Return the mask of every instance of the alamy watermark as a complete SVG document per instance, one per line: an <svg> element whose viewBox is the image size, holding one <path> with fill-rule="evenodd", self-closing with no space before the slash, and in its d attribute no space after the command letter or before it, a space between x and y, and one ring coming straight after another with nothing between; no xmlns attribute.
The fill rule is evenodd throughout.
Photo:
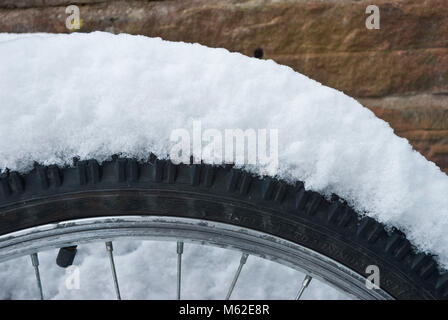
<svg viewBox="0 0 448 320"><path fill-rule="evenodd" d="M375 29L380 29L380 11L378 6L374 5L370 5L366 7L366 11L365 12L366 14L370 14L367 18L365 22L365 24L366 28L370 30Z"/></svg>
<svg viewBox="0 0 448 320"><path fill-rule="evenodd" d="M278 129L255 129L251 128L243 130L238 128L221 130L214 128L209 128L203 129L201 121L193 121L191 130L183 128L176 129L171 132L170 139L173 144L169 155L172 162L176 164L183 163L190 163L190 157L193 156L193 163L198 164L202 161L212 164L234 164L238 166L246 166L244 165L258 166L269 172L275 172L278 167Z"/></svg>
<svg viewBox="0 0 448 320"><path fill-rule="evenodd" d="M72 266L67 267L66 269L66 273L65 284L67 289L70 290L79 290L80 288L80 270L78 266L70 265Z"/></svg>
<svg viewBox="0 0 448 320"><path fill-rule="evenodd" d="M74 5L70 5L66 7L65 12L69 15L66 19L66 28L70 30L77 30L81 28L82 20L81 22L80 15L80 10L78 6Z"/></svg>
<svg viewBox="0 0 448 320"><path fill-rule="evenodd" d="M376 265L368 265L365 271L368 276L366 279L365 284L368 290L376 289L376 290L380 288L380 271L378 266Z"/></svg>

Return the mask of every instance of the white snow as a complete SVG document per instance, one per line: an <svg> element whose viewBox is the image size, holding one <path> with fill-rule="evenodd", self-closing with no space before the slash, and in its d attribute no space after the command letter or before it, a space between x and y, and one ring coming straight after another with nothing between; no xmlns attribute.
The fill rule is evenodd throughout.
<svg viewBox="0 0 448 320"><path fill-rule="evenodd" d="M412 149L407 140L397 137L387 123L375 117L373 113L353 99L270 60L259 60L221 49L211 49L198 44L176 43L141 36L117 35L96 32L89 34L52 35L0 35L0 167L26 171L34 160L46 164L71 162L72 157L104 159L112 154L119 153L144 158L151 151L162 157L166 156L172 145L169 138L173 129L182 128L190 130L193 120L200 120L204 128L279 129L279 169L268 173L290 181L304 180L306 188L325 193L335 193L347 200L361 212L401 229L419 249L438 255L442 264L448 267L448 177L434 164ZM250 169L263 175L266 168L260 166Z"/></svg>
<svg viewBox="0 0 448 320"><path fill-rule="evenodd" d="M122 299L176 299L177 256L175 242L138 241L121 240L114 242L114 257ZM93 243L80 245L74 263L79 269L79 288L75 285L73 269L62 269L55 264L57 250L50 250L39 253L40 271L45 299L116 299L109 262L104 243ZM182 299L224 299L239 263L240 257L239 252L206 246L186 243L182 260ZM232 294L232 299L294 299L305 275L282 265L250 255L242 271L239 279ZM38 299L39 295L32 265L29 256L0 263L0 299ZM302 299L349 299L345 295L313 278Z"/></svg>

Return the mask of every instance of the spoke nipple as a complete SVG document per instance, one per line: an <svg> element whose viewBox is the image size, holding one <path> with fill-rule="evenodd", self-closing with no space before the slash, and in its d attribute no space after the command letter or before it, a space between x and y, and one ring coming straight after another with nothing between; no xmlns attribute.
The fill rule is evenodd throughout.
<svg viewBox="0 0 448 320"><path fill-rule="evenodd" d="M245 253L243 253L240 261L240 264L245 264L247 260L249 255Z"/></svg>
<svg viewBox="0 0 448 320"><path fill-rule="evenodd" d="M307 288L312 279L312 277L308 275L306 275L305 279L303 281L302 286L305 288Z"/></svg>
<svg viewBox="0 0 448 320"><path fill-rule="evenodd" d="M308 275L306 275L303 281L300 289L296 297L296 300L299 300L301 297L303 293L308 286L312 279L312 277Z"/></svg>
<svg viewBox="0 0 448 320"><path fill-rule="evenodd" d="M33 253L32 255L31 253L31 257L32 265L35 267L39 266L39 262L37 253Z"/></svg>
<svg viewBox="0 0 448 320"><path fill-rule="evenodd" d="M110 241L105 243L106 245L107 252L108 251L112 252L113 251L113 247L112 242L111 243Z"/></svg>
<svg viewBox="0 0 448 320"><path fill-rule="evenodd" d="M184 243L182 242L177 242L177 254L181 254L183 253Z"/></svg>

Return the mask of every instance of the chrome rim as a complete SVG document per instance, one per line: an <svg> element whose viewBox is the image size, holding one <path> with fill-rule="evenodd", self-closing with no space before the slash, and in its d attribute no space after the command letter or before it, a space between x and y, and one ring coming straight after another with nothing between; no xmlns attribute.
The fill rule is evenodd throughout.
<svg viewBox="0 0 448 320"><path fill-rule="evenodd" d="M27 255L31 257L42 299L43 297L40 280L37 252L49 249L65 247L92 242L105 242L109 254L117 297L121 299L113 257L112 241L127 239L177 241L178 266L177 289L177 298L180 299L181 277L181 261L184 242L197 243L233 250L238 250L242 252L240 263L226 297L229 298L236 283L248 255L256 256L276 262L307 274L298 290L296 299L300 298L313 277L355 298L362 299L393 299L388 293L381 289L368 289L366 285L366 278L341 264L310 249L280 238L257 231L227 224L203 220L177 217L147 216L118 216L72 220L39 226L0 236L0 262Z"/></svg>

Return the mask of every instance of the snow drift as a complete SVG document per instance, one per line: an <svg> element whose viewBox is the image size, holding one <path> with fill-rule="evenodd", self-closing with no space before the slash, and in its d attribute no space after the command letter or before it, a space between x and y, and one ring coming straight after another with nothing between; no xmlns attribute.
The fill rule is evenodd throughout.
<svg viewBox="0 0 448 320"><path fill-rule="evenodd" d="M0 167L23 171L29 170L33 162L67 164L75 156L103 160L116 152L145 159L150 151L164 158L172 145L169 134L176 128L190 128L194 120L200 121L204 127L222 130L229 128L278 129L279 168L268 173L290 181L303 180L306 188L328 194L335 193L349 201L358 211L373 217L386 224L400 228L419 249L436 254L443 265L448 267L448 177L434 164L412 149L407 140L397 137L389 125L353 99L270 60L258 60L222 49L211 49L198 44L176 43L140 36L118 35L97 32L89 34L52 35L0 35ZM252 167L252 171L266 175L265 167Z"/></svg>

